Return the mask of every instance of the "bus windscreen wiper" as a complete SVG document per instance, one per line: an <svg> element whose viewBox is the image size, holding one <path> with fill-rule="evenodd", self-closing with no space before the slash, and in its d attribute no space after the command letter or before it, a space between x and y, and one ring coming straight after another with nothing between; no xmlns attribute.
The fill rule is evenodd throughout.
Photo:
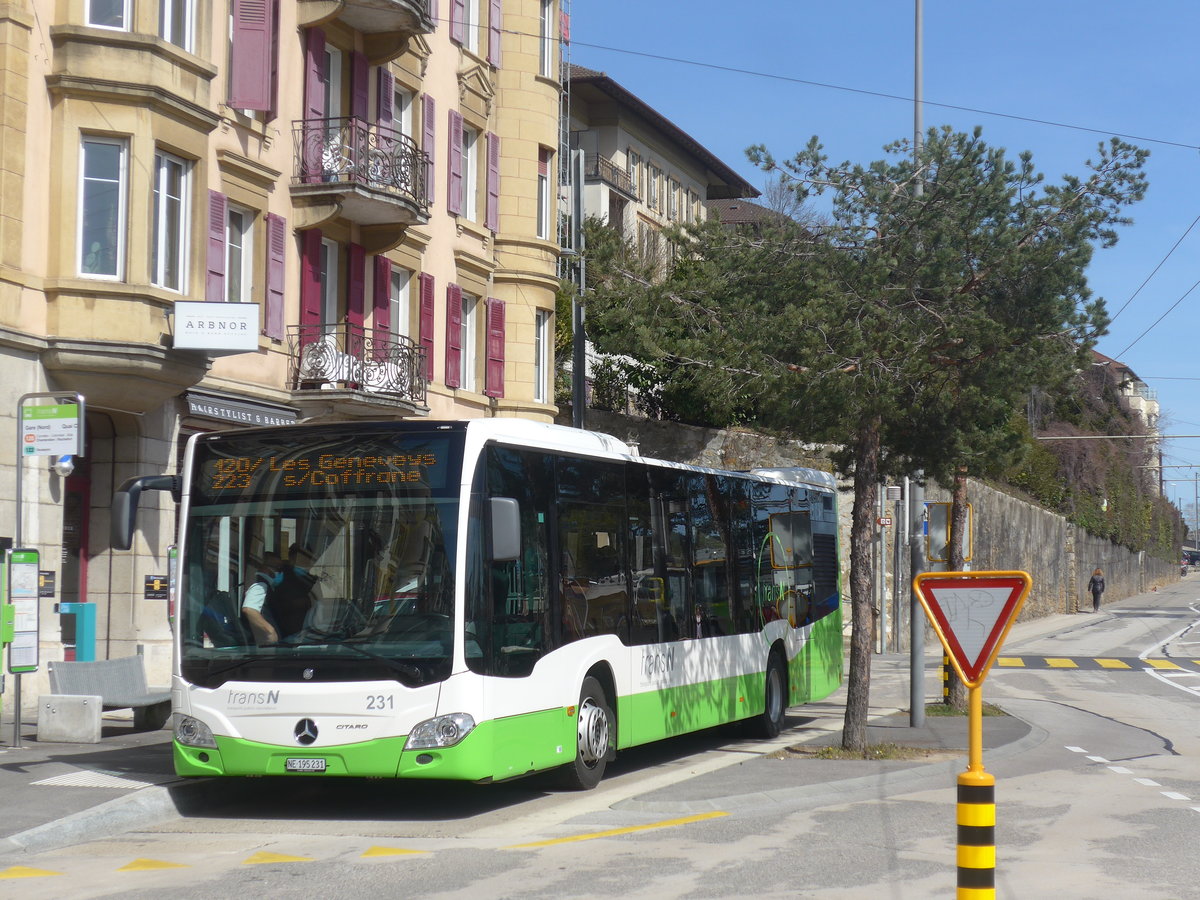
<svg viewBox="0 0 1200 900"><path fill-rule="evenodd" d="M357 644L344 640L328 646L342 646L347 647L364 656L383 663L395 671L405 675L417 684L424 683L423 673L416 667L368 650Z"/></svg>

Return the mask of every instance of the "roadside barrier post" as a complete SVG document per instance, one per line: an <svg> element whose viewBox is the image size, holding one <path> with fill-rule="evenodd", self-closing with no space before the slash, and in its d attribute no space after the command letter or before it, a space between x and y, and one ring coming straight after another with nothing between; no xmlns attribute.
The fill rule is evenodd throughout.
<svg viewBox="0 0 1200 900"><path fill-rule="evenodd" d="M915 577L912 585L953 666L968 689L968 768L958 776L956 813L957 835L957 900L995 900L995 780L984 768L982 757L982 703L981 686L1033 583L1027 572L926 572Z"/></svg>

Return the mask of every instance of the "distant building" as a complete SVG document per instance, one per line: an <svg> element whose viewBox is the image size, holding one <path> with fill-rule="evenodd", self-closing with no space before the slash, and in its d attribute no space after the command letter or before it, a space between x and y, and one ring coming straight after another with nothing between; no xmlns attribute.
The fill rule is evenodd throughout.
<svg viewBox="0 0 1200 900"><path fill-rule="evenodd" d="M783 213L760 204L744 199L707 200L704 204L709 217L730 228L758 230L795 222Z"/></svg>
<svg viewBox="0 0 1200 900"><path fill-rule="evenodd" d="M658 232L667 225L699 222L706 214L705 201L757 197L760 192L682 129L604 73L578 66L568 67L570 141L572 148L585 151L584 214L598 217L647 251L656 248Z"/></svg>
<svg viewBox="0 0 1200 900"><path fill-rule="evenodd" d="M1093 365L1105 367L1116 386L1119 396L1128 410L1140 418L1146 429L1146 433L1157 435L1160 411L1156 392L1145 384L1129 366L1093 350Z"/></svg>

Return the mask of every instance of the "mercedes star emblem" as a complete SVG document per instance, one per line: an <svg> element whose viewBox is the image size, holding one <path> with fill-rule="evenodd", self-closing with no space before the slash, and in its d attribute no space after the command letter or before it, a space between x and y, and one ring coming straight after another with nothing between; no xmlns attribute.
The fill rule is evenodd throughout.
<svg viewBox="0 0 1200 900"><path fill-rule="evenodd" d="M306 718L298 721L294 729L294 736L298 744L306 746L313 744L316 740L318 735L318 727L314 721Z"/></svg>

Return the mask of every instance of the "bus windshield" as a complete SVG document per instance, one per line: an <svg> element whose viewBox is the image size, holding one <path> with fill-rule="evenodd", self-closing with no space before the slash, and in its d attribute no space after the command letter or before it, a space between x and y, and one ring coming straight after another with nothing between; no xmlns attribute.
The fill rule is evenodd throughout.
<svg viewBox="0 0 1200 900"><path fill-rule="evenodd" d="M357 431L347 426L306 433L302 444L282 432L265 435L210 435L197 440L191 471L191 500L185 525L185 560L179 613L181 675L193 684L214 688L228 680L317 681L393 679L412 686L442 680L450 673L454 630L454 549L460 526L458 495L462 454L462 432Z"/></svg>

